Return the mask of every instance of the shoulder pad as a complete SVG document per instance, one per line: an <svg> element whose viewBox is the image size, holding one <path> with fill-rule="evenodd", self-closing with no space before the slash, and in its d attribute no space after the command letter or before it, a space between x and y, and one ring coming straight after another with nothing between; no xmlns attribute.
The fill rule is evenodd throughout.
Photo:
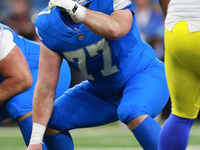
<svg viewBox="0 0 200 150"><path fill-rule="evenodd" d="M48 25L50 22L49 23L47 15L50 15L51 11L47 8L45 9L39 13L35 20L35 25L39 30L44 31L47 29Z"/></svg>

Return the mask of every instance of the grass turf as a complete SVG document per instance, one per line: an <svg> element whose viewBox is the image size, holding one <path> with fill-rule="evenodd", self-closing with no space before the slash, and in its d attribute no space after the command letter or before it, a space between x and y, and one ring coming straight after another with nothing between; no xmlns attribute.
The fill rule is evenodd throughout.
<svg viewBox="0 0 200 150"><path fill-rule="evenodd" d="M132 134L127 128L126 126L122 125L117 122L118 123L115 123L100 127L89 128L85 129L78 129L71 131L74 140L75 150L130 150L134 148L134 150L142 150L142 149ZM0 150L26 150L26 147L22 138L20 131L18 127L0 127ZM189 145L187 149L188 150L195 150L200 149L200 123L196 122L193 126L191 130L190 137Z"/></svg>

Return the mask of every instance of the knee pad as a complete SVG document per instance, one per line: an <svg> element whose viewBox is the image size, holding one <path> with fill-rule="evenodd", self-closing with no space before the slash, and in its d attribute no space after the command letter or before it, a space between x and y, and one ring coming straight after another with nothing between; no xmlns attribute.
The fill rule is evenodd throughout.
<svg viewBox="0 0 200 150"><path fill-rule="evenodd" d="M120 121L125 123L125 120L128 118L130 110L129 106L126 104L123 104L119 105L119 106L117 110L117 113Z"/></svg>
<svg viewBox="0 0 200 150"><path fill-rule="evenodd" d="M32 111L32 107L31 103L27 103L23 101L23 99L18 100L18 99L19 98L15 97L10 100L8 102L6 106L6 108L8 112L14 121L17 121L18 118L31 111Z"/></svg>
<svg viewBox="0 0 200 150"><path fill-rule="evenodd" d="M6 107L8 112L14 121L15 121L20 117L19 112L17 108L15 103L13 103L9 102L9 104L8 102Z"/></svg>
<svg viewBox="0 0 200 150"><path fill-rule="evenodd" d="M142 106L130 104L120 104L118 107L117 111L118 115L120 121L126 124L131 120L139 116L143 115L148 114L143 108Z"/></svg>

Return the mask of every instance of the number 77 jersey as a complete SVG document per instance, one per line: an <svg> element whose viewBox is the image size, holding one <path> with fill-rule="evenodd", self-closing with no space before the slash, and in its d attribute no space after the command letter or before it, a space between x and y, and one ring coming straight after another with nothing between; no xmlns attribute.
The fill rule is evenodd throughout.
<svg viewBox="0 0 200 150"><path fill-rule="evenodd" d="M47 8L40 13L36 19L35 23L37 32L40 39L43 44L53 51L59 53L63 58L67 60L70 66L79 71L85 76L94 88L99 92L105 95L112 95L117 93L121 91L124 87L126 83L131 77L145 69L149 65L156 60L155 54L152 48L146 43L141 40L135 21L133 21L132 27L128 34L121 38L116 40L109 40L101 37L93 33L86 27L80 23L74 23L68 15L60 11L60 8L54 7L51 11ZM95 6L95 3L92 1L88 8L93 10L103 12L109 15L113 12L114 8L113 9L106 5L99 7L99 5ZM129 3L124 7L130 8L131 4Z"/></svg>

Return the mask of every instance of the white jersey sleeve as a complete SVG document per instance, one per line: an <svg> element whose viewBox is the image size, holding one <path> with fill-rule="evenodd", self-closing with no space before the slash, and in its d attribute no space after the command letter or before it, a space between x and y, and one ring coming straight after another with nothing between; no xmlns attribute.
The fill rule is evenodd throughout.
<svg viewBox="0 0 200 150"><path fill-rule="evenodd" d="M3 30L3 29L0 25L0 60L1 60L6 57L16 44L13 42L13 35L11 31L9 30Z"/></svg>
<svg viewBox="0 0 200 150"><path fill-rule="evenodd" d="M113 0L113 5L114 11L122 9L128 5L131 4L131 0Z"/></svg>
<svg viewBox="0 0 200 150"><path fill-rule="evenodd" d="M190 33L198 31L200 31L200 0L170 0L170 1L168 5L167 15L165 21L165 26L168 31L172 31L173 27L180 21L186 21L188 25L188 29Z"/></svg>

